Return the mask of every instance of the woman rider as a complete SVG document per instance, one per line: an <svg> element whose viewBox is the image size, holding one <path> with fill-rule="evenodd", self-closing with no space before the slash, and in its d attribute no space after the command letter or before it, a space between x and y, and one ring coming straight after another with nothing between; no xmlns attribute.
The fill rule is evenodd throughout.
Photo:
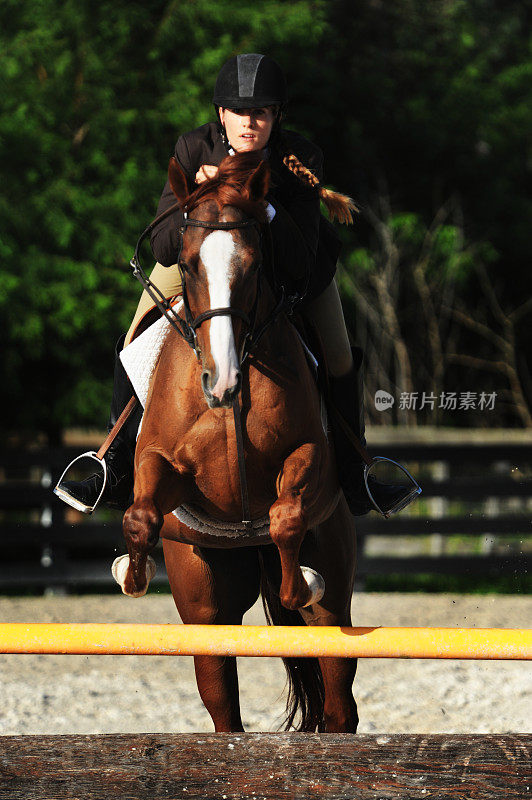
<svg viewBox="0 0 532 800"><path fill-rule="evenodd" d="M233 152L260 151L269 160L272 177L268 200L275 213L271 223L275 267L292 289L308 289L301 311L305 320L315 327L321 340L329 373L333 403L364 446L362 352L350 345L334 275L340 248L338 237L332 226L320 213L320 199L344 222L351 221L352 200L320 187L323 157L320 149L302 136L281 127L282 114L287 97L285 76L277 63L266 55L243 54L230 58L218 73L213 98L217 119L181 136L175 146L175 156L189 179L190 186L215 176L220 162ZM126 508L129 504L133 481L133 461L135 442L141 411L139 406L120 430L105 456L108 477L102 500L111 506ZM176 265L182 212L176 211L155 227L151 237L151 247L157 261L150 280L170 299L181 293L180 273ZM348 441L343 430L336 430L333 418L333 430L340 482L352 513L362 515L373 508L363 481L364 464L358 452ZM96 475L79 482L61 482L55 491L64 501L84 510L92 510L102 487L103 475ZM134 392L118 356L124 340L118 343L112 404L109 425L110 431ZM380 508L389 508L404 495L404 487L380 483L370 476L372 493ZM145 291L125 339L126 346L151 317L154 303ZM167 180L160 199L157 216L175 203L175 197Z"/></svg>

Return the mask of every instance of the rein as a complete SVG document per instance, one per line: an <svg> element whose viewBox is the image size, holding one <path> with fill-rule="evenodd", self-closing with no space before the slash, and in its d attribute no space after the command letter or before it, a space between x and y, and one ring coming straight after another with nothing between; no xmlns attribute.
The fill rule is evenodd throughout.
<svg viewBox="0 0 532 800"><path fill-rule="evenodd" d="M208 310L199 314L194 318L191 311L186 290L186 276L182 267L181 258L184 237L187 227L195 227L213 230L230 230L259 226L262 243L262 230L257 219L249 218L233 222L213 222L189 218L186 211L179 233L180 237L177 263L182 279L185 319L176 313L170 302L145 273L140 263L139 251L142 243L156 225L172 213L182 208L179 202L174 204L152 221L138 239L133 257L130 262L133 273L157 307L172 326L194 351L199 363L201 359L201 353L197 339L196 332L203 322L217 316L235 316L243 320L248 329L244 337L240 355L240 366L258 343L267 330L282 312L291 314L294 308L304 297L306 291L302 294L287 295L283 285L278 283L273 261L273 251L269 226L267 244L271 263L275 294L279 294L279 300L270 314L257 329L255 326L260 284L251 314L252 319L241 309L230 307L222 307ZM252 529L244 451L243 436L239 400L237 395L233 402L233 409L242 506L242 523L247 530Z"/></svg>

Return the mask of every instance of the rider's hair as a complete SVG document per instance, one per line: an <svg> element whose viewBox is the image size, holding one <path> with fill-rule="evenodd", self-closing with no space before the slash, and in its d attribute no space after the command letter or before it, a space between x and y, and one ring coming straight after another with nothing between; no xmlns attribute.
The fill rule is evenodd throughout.
<svg viewBox="0 0 532 800"><path fill-rule="evenodd" d="M276 144L279 149L283 163L298 179L312 187L317 187L320 197L327 209L331 219L337 218L340 223L349 224L353 223L353 212L358 212L358 208L351 197L329 189L321 185L319 180L309 168L305 166L295 154L289 152L289 146L283 133L279 130L279 134L276 138Z"/></svg>

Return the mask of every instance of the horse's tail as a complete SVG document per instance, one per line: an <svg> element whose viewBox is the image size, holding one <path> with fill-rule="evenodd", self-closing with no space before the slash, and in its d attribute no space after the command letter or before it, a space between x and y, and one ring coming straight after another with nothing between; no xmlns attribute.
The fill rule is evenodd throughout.
<svg viewBox="0 0 532 800"><path fill-rule="evenodd" d="M287 674L288 692L284 730L289 730L292 726L299 711L300 719L297 731L306 732L324 732L324 684L318 658L314 657L282 657ZM298 611L291 611L283 607L278 596L274 591L269 583L263 566L262 555L258 554L261 568L261 593L266 620L269 625L305 625Z"/></svg>

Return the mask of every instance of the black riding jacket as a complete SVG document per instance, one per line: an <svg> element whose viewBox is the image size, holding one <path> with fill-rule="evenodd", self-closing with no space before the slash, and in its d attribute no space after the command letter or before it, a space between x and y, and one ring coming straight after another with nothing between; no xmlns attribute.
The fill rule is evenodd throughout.
<svg viewBox="0 0 532 800"><path fill-rule="evenodd" d="M310 280L307 299L317 296L333 278L340 247L339 239L332 225L321 215L318 190L301 181L283 163L276 148L271 147L268 158L272 175L267 199L276 211L271 227L276 269L281 280L294 287L300 285L309 270ZM211 122L183 135L177 141L174 154L187 176L191 192L195 186L195 175L203 164L218 166L228 154L220 124ZM155 227L151 235L151 247L155 259L166 267L175 264L178 256L179 230L183 217L182 212L176 211ZM321 181L323 158L321 150L296 132L283 130L289 153L294 153ZM173 204L176 199L167 179L156 211L158 216Z"/></svg>

